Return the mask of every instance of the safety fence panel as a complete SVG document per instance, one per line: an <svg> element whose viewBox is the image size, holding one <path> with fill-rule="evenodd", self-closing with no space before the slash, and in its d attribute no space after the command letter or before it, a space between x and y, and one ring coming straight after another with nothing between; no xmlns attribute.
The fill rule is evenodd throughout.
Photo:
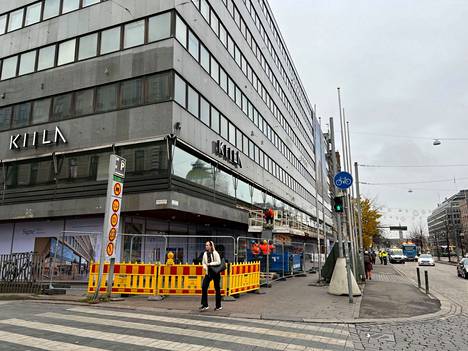
<svg viewBox="0 0 468 351"><path fill-rule="evenodd" d="M260 262L254 262L252 263L239 263L230 265L229 270L229 295L233 295L261 289L260 288Z"/></svg>
<svg viewBox="0 0 468 351"><path fill-rule="evenodd" d="M157 280L156 278L157 266L152 264L141 264L122 263L118 264L115 264L113 280L112 293L152 295L156 294L156 286ZM88 286L88 293L94 293L96 290L98 282L99 268L99 263L93 263L90 270ZM110 266L107 262L104 266L104 272L99 292L107 292L107 280Z"/></svg>
<svg viewBox="0 0 468 351"><path fill-rule="evenodd" d="M157 294L160 295L200 295L202 292L202 284L205 274L202 265L190 264L184 265L160 265L158 269ZM228 281L225 270L221 274L221 295L226 297L228 289ZM213 280L209 285L208 294L213 296L215 293Z"/></svg>

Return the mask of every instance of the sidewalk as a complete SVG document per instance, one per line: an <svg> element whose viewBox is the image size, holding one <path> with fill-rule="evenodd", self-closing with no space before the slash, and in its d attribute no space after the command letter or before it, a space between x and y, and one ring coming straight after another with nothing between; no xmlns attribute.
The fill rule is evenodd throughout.
<svg viewBox="0 0 468 351"><path fill-rule="evenodd" d="M458 261L458 258L455 256L451 256L451 261L448 260L448 257L440 257L440 261L437 256L434 256L435 262L438 263L446 264L451 265L457 265Z"/></svg>
<svg viewBox="0 0 468 351"><path fill-rule="evenodd" d="M372 280L367 281L362 300L359 318L371 318L382 319L401 318L418 316L438 312L440 309L440 301L425 294L415 287L411 280L401 274L391 265L386 265L376 264L373 271Z"/></svg>

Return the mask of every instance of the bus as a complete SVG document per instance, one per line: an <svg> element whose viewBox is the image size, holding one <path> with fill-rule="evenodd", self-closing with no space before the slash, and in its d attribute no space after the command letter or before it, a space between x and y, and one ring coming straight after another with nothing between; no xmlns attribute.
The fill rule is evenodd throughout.
<svg viewBox="0 0 468 351"><path fill-rule="evenodd" d="M403 250L403 254L406 256L406 260L409 261L416 261L418 253L416 244L407 242L408 243L402 243L401 248Z"/></svg>

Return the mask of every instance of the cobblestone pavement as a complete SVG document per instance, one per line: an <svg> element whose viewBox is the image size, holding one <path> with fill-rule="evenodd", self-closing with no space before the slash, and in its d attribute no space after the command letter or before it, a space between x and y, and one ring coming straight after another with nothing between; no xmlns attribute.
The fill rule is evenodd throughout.
<svg viewBox="0 0 468 351"><path fill-rule="evenodd" d="M313 324L266 320L254 320L220 317L204 314L144 313L133 310L121 310L110 308L51 304L30 302L12 302L2 305L0 312L0 350L54 350L58 351L139 350L201 351L210 350L216 351L233 350L302 350L306 351L339 350L354 350L349 331L350 325Z"/></svg>

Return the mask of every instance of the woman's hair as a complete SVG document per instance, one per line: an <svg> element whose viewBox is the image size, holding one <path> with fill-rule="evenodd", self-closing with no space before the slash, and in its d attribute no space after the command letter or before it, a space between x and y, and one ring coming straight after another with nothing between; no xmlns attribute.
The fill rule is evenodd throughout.
<svg viewBox="0 0 468 351"><path fill-rule="evenodd" d="M207 241L207 244L208 242L210 246L212 250L213 251L217 251L215 250L215 246L213 242L214 241L209 241L211 240Z"/></svg>

